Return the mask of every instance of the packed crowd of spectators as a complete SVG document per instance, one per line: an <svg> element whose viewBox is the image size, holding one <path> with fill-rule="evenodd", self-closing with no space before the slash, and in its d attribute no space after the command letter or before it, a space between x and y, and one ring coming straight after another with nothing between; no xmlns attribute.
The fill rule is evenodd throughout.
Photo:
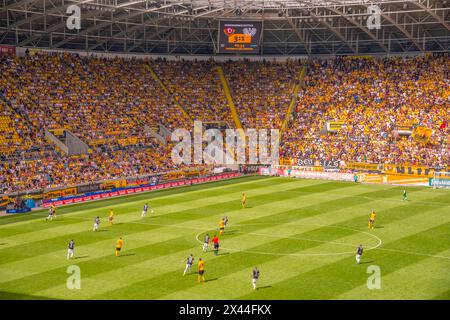
<svg viewBox="0 0 450 320"><path fill-rule="evenodd" d="M162 124L170 132L177 128L193 129L193 120L222 123L234 127L225 95L215 68L219 63L223 68L243 128L279 129L285 118L294 87L303 65L307 63L308 71L298 97L298 102L283 135L280 152L280 157L319 160L332 160L379 163L407 163L433 166L449 164L448 133L447 123L450 113L449 97L450 92L445 70L450 69L449 58L426 57L377 59L346 59L275 62L252 62L245 60L220 63L212 61L170 61L163 59L135 59L87 57L66 53L42 53L23 57L0 57L0 193L61 186L98 180L135 176L180 168L171 161L172 143L164 144L148 132ZM89 153L69 157L45 138L46 130L69 130L89 146ZM412 127L420 124L435 131L427 144L416 142L412 137L399 135L399 127ZM333 133L325 129L328 121L337 121L343 124L341 129ZM152 68L169 92L164 90L149 72L148 65Z"/></svg>
<svg viewBox="0 0 450 320"><path fill-rule="evenodd" d="M173 96L175 103L185 109L192 119L204 122L222 122L226 123L229 127L233 127L233 120L229 111L229 107L220 82L218 74L215 69L215 62L211 60L207 61L169 61L161 59L152 63L152 67Z"/></svg>
<svg viewBox="0 0 450 320"><path fill-rule="evenodd" d="M445 71L450 69L450 60L446 57L426 57L398 58L379 59L372 58L350 59L337 59L326 61L311 61L308 65L308 74L305 80L305 85L299 94L299 101L285 134L285 138L281 156L319 161L336 161L382 163L401 163L418 164L436 167L448 165L450 161L449 146L449 131L447 123L450 117L450 83ZM418 125L434 130L428 143L421 143L413 139L412 135L401 135L405 127L412 131ZM336 132L327 132L326 127L327 122L343 122L342 128Z"/></svg>
<svg viewBox="0 0 450 320"><path fill-rule="evenodd" d="M177 168L170 160L170 148L149 135L149 130L162 123L169 131L181 127L188 127L189 121L172 102L171 97L163 91L153 79L145 66L150 61L146 60L109 59L94 57L81 57L75 54L61 53L43 53L22 58L14 57L3 57L0 66L1 96L12 105L6 116L16 122L9 127L13 127L19 138L11 145L10 139L1 146L4 150L0 159L0 193L39 188L53 187L84 182L145 174ZM63 129L69 130L90 146L90 153L79 156L66 156L45 138L45 130Z"/></svg>
<svg viewBox="0 0 450 320"><path fill-rule="evenodd" d="M241 61L231 61L224 64L224 72L229 84L234 103L241 122L244 128L263 129L280 129L283 121L286 115L286 111L292 98L293 88L299 76L302 66L300 60L289 60L284 63L278 63L270 61L254 62L243 60Z"/></svg>

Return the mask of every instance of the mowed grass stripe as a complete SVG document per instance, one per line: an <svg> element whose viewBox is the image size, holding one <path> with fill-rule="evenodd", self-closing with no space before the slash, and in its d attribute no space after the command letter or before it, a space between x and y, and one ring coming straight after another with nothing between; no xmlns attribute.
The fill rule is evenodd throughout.
<svg viewBox="0 0 450 320"><path fill-rule="evenodd" d="M423 228L427 227L436 232L436 229L433 229L433 226L441 222L450 219L446 213L446 208L442 208L439 215L435 212L425 212L421 211L418 215L411 216L406 220L407 222L417 226L421 226ZM403 230L400 232L396 232L396 236L404 236L410 240L411 232L414 236L414 231L408 228L407 229L401 228L404 221L397 221L393 221L389 228L386 226L387 229L398 230ZM383 246L379 249L376 249L364 255L366 259L371 259L376 252L383 251L384 246L386 245L390 247L397 246L401 243L409 243L409 250L416 250L411 248L411 243L408 241L404 242L400 242L396 241L391 246L391 242L387 243L385 242ZM418 251L416 255L425 260L430 254L429 252L422 252ZM395 252L389 252L392 254L396 254L404 257L407 261L410 254L406 253L402 253L400 250ZM304 288L306 284L303 283L296 286L293 280L292 285L299 288ZM428 231L422 233L429 236ZM262 298L259 295L255 298ZM441 250L443 248L439 248L437 251ZM377 264L378 259L375 259L375 260ZM445 226L442 230L446 230ZM287 283L292 279L288 279L290 280L285 283ZM243 298L249 298L248 296ZM304 298L310 298L309 296Z"/></svg>
<svg viewBox="0 0 450 320"><path fill-rule="evenodd" d="M153 228L151 232L155 232L155 230ZM192 239L194 241L195 241L193 236ZM154 226L157 227L159 226ZM37 258L39 258L38 256Z"/></svg>
<svg viewBox="0 0 450 320"><path fill-rule="evenodd" d="M235 192L236 185L244 185L251 189L263 188L270 185L276 186L278 184L290 183L288 180L278 180L275 178L265 178L254 176L237 178L224 181L214 182L198 185L181 187L172 189L160 190L134 195L123 196L115 198L106 199L83 203L59 207L57 210L57 215L90 213L96 211L107 212L110 208L123 207L135 204L142 207L145 202L159 201L164 202L170 199L178 203L186 202L203 198L209 194L216 195L218 190L223 194L231 193ZM43 209L27 214L21 214L4 216L0 217L0 231L6 226L10 224L19 225L27 223L32 224L34 220L40 219L47 216L47 209Z"/></svg>
<svg viewBox="0 0 450 320"><path fill-rule="evenodd" d="M60 241L66 242L69 237L76 239L74 235L68 235L66 239L66 237L62 237L61 239L51 239L51 243L58 243L58 251L59 249L60 251L63 246L65 248L66 244L62 245L64 244ZM41 258L42 257L33 255L31 258L26 261L23 261L23 265L24 264L32 263L33 260L37 260ZM154 231L153 229L162 228L165 226L163 225L152 226L152 231L153 233ZM91 226L90 224L86 224L86 229L84 230L90 230ZM54 247L53 248L49 248L45 251L51 251L56 250ZM120 227L118 230L115 225L113 230L120 232ZM46 245L44 244L48 242L50 241L45 241L45 243L43 241L42 245ZM115 239L111 239L111 243L115 241ZM16 262L15 266L17 269L18 265ZM88 231L84 231L82 233L84 234ZM33 253L36 254L36 252ZM44 254L45 250L43 253Z"/></svg>
<svg viewBox="0 0 450 320"><path fill-rule="evenodd" d="M179 237L163 241L159 241L147 245L129 248L127 251L122 253L122 257L114 257L114 246L111 247L108 255L103 256L93 259L76 261L78 260L67 261L65 266L54 269L35 275L29 276L16 280L0 284L0 291L7 292L19 292L26 291L32 281L32 288L31 292L36 292L60 284L65 286L68 275L66 272L68 266L72 264L78 265L83 272L83 277L93 276L109 270L119 269L130 264L137 260L141 260L145 257L149 259L156 256L167 254L168 250L174 251L183 250L192 246L192 243L185 241L185 237ZM103 268L94 268L100 264ZM115 276L119 277L120 273Z"/></svg>
<svg viewBox="0 0 450 320"><path fill-rule="evenodd" d="M80 258L84 262L112 255L114 251L115 243L119 236L122 236L122 232L115 230L104 230L98 233L109 233L104 239L88 244L76 246L75 260L66 261L65 257L67 251L66 247L61 247L55 251L29 259L12 262L6 265L0 266L0 274L3 274L0 278L0 288L2 282L10 282L18 280L26 276L28 279L51 270L55 270L73 263L78 263ZM130 233L125 237L127 250L131 250L143 246L183 236L190 240L189 230L184 230L176 233L167 228L167 230L161 229L156 232L147 233L147 231Z"/></svg>
<svg viewBox="0 0 450 320"><path fill-rule="evenodd" d="M444 292L433 297L432 299L435 300L450 300L450 290L448 290Z"/></svg>
<svg viewBox="0 0 450 320"><path fill-rule="evenodd" d="M330 187L327 187L327 191L329 188ZM316 188L315 191L318 191Z"/></svg>
<svg viewBox="0 0 450 320"><path fill-rule="evenodd" d="M434 253L440 256L448 256L449 260L432 258L427 258L407 266L386 275L384 273L384 268L380 268L381 274L381 289L369 290L366 283L359 286L342 294L335 296L334 299L358 299L359 296L365 299L391 299L395 300L400 297L403 299L422 299L426 300L433 299L437 292L445 293L450 288L450 251L447 250ZM412 276L415 281L410 281Z"/></svg>
<svg viewBox="0 0 450 320"><path fill-rule="evenodd" d="M282 280L287 280L301 272L309 271L329 263L340 260L342 256L301 257L287 256L258 266L262 272L261 286L270 285L270 288L265 288L261 292L266 293L261 295L259 293L255 294L250 288L250 275L251 265L246 269L224 277L222 283L233 283L233 290L224 289L213 298L220 299L224 295L231 299L241 298L242 294L237 294L242 291L235 290L235 285L243 290L250 293L242 298L249 299L268 299L279 294L271 287L278 288L277 283ZM410 215L408 221L423 228L428 228L435 225L433 221L440 222L444 221L445 216L439 212L435 211L431 213L424 210L419 210L416 215ZM186 291L182 290L162 298L167 299L179 299L181 298L194 299L202 297L201 289L195 287ZM386 222L386 229L401 230L402 218L396 218ZM411 230L403 229L403 232L396 232L397 237L410 237ZM335 225L349 225L354 221L348 220L348 221L335 223ZM366 252L364 257L369 257L377 250L383 249L375 249L374 251ZM423 258L427 259L428 254L418 252ZM298 286L300 290L307 290L308 286ZM351 268L354 264L354 255L352 254L353 261L348 266ZM409 255L401 252L396 254L405 255ZM295 281L290 285L295 286ZM288 290L286 287L281 290ZM303 295L299 294L298 298ZM242 289L239 285L243 285ZM326 278L326 275L321 276Z"/></svg>
<svg viewBox="0 0 450 320"><path fill-rule="evenodd" d="M142 268L142 276L138 277L134 277L135 273L131 271L131 275L124 276L122 280L114 281L119 285L129 284L128 278L131 277L136 280L141 279L141 277L148 277L145 273L145 269L149 269L159 275L161 270L167 265L170 268L174 268L173 263L176 259L180 259L180 265L176 267L181 272L184 265L184 261L185 256L191 249L187 248L183 253L181 259L178 252L172 253L168 250L168 254L148 260L141 262L134 263L131 265L126 264L125 266L116 270L113 269L105 273L101 273L92 277L88 277L88 281L92 281L92 283L99 279L105 280L106 282L110 282L115 274L127 274L122 272L126 270L133 271L133 267L136 268ZM295 207L297 201L298 203L298 197L294 196L300 196L300 202L303 198L303 202L299 208L300 208L306 204L310 204L310 201L318 201L322 193L312 193L313 196L307 197L308 191L306 191L305 195L300 195L305 191L304 187L302 191L287 191L287 193L291 193L290 197L291 199L288 198L284 201L287 207ZM253 208L247 209L244 214L245 218L248 218L247 212L253 216L258 220L259 215L262 214L261 218L268 215L268 212L259 213L258 211L262 209L264 210L271 209L274 216L276 214L275 212L280 209L282 202L276 202L270 203L270 201L266 202L263 201L263 203L257 205ZM317 214L312 214L307 220L313 221L317 219L331 218L337 218L335 219L329 219L328 222L332 221L338 223L342 222L342 218L348 214L351 214L351 212L349 213L344 210L335 210L340 213L334 217L333 216L333 211L329 212L327 207L325 211L317 210L320 212ZM350 193L354 191L362 191L370 189L364 187L366 186L351 185L356 187L354 188L347 188L345 193ZM333 189L330 188L332 186L328 185L325 189L328 193L328 199L332 199L329 201L333 201L336 193ZM362 216L366 216L364 219L364 226L367 220L367 215L368 213L360 209L364 206L360 204L358 205L351 202L353 206L361 210L359 214ZM163 234L167 232L175 232L179 233L180 231L177 229L171 231L170 228L157 229L158 235L161 231ZM239 208L236 210L232 211L232 214L237 215L232 217L232 221L243 220L237 216L240 212ZM208 216L202 219L189 221L187 223L199 222L203 225L208 218ZM145 239L147 231L145 231L136 234L136 238L140 238ZM174 293L172 288L165 289L164 284L163 285L162 290L170 295ZM45 295L45 294L51 292L51 288L45 288L38 293ZM417 198L419 198L419 195L424 198L426 193L421 191L422 189L418 189ZM273 226L269 229L267 229L267 226L262 226L262 230L276 230L276 226ZM192 244L192 239L185 235L184 240ZM159 265L153 266L157 261L164 262ZM172 262L172 264L165 264L164 261L168 260ZM214 281L205 285L207 286L214 285ZM144 289L144 285L143 287L137 287L136 290ZM130 256L128 257L124 257L124 259L128 259L136 256ZM376 198L383 195L373 194ZM214 216L214 221L217 214L212 213L212 216ZM195 249L198 249L198 245L194 244ZM385 229L375 230L377 232L384 230ZM296 223L300 221L294 220L293 222ZM375 204L381 201L374 201ZM316 236L320 237L320 232ZM343 238L348 237L344 234ZM176 222L180 222L181 218ZM273 248L277 249L277 245ZM290 257L288 258L294 259L294 257ZM62 290L60 294L64 294ZM390 194L392 198L392 191ZM391 222L396 223L395 220ZM67 276L65 273L64 275L66 278ZM234 255L233 253L228 256ZM371 187L370 190L374 190ZM392 204L395 204L394 200ZM213 222L215 225L217 222ZM104 279L103 276L107 276ZM222 280L219 278L219 282ZM340 209L339 207L335 209ZM54 295L57 297L57 294ZM361 201L361 197L359 200ZM62 286L61 284L58 286ZM297 216L298 219L298 213Z"/></svg>
<svg viewBox="0 0 450 320"><path fill-rule="evenodd" d="M424 235L432 235L436 233L438 229L434 229L437 224L450 220L447 208L443 207L439 211L428 208L428 212L425 210L416 211L408 216L401 215L404 219L396 218L387 220L382 229L375 229L374 232L383 239L383 244L380 248L364 253L363 258L367 261L371 261L375 264L378 264L380 260L375 258L380 250L382 253L386 247L395 248L401 244L409 244L409 252L403 252L399 248L392 252L385 250L391 254L396 254L403 257L407 260L410 255L417 256L421 259L426 259L434 254L427 251L421 251L421 246L414 247L414 244L409 241L410 237L415 235L419 231ZM313 296L301 292L302 288L308 288L317 281L317 278L303 278L300 274L298 277L290 278L281 283L281 287L271 281L267 280L271 285L276 287L283 291L287 290L287 286L290 285L298 291L292 293L288 293L289 297L282 295L281 299L295 299L295 295L300 295L305 299L313 298ZM270 293L266 292L257 293L249 296L245 295L238 298L249 299L266 299L270 298ZM385 238L379 233L385 230L397 230ZM353 254L350 259L345 259L347 266L352 266L355 262ZM351 225L354 221L338 222L337 225ZM320 272L328 273L323 270L333 269L333 266L323 266ZM406 224L411 224L416 226L416 228L401 228ZM303 273L303 268L310 270L309 266L299 266ZM430 243L438 242L440 239L431 239ZM409 240L402 242L395 240L403 238ZM296 284L298 278L302 278L302 283ZM446 230L447 225L441 228L442 231ZM438 248L435 252L438 252L444 248ZM330 257L326 259L336 260L334 257ZM273 277L277 278L277 276L271 274L269 278ZM344 279L348 278L349 274L345 274ZM393 211L391 218L395 215L395 209ZM314 297L315 298L323 299L325 297ZM436 260L442 259L436 256ZM447 262L450 260L446 259L443 261ZM338 257L339 262L342 257ZM327 291L332 291L335 289L330 289ZM429 233L431 229L433 233Z"/></svg>
<svg viewBox="0 0 450 320"><path fill-rule="evenodd" d="M150 206L163 209L164 214L170 214L176 212L185 211L206 204L217 201L233 200L239 203L241 194L240 189L245 187L252 192L254 189L256 194L263 194L269 191L261 191L260 189L264 190L282 188L288 189L293 183L293 181L283 180L270 181L274 178L270 178L266 180L246 182L242 182L224 187L219 187L210 189L203 185L204 189L191 192L188 188L186 193L176 193L175 195L167 194L161 197L156 197L149 201ZM119 208L117 215L123 214L122 208L127 208L127 212L134 211L140 215L143 206L148 200L137 201L125 201L115 207L107 207L106 213L111 208ZM82 215L85 214L84 210L73 212L72 216ZM88 211L91 213L100 209L100 208ZM312 184L317 184L322 182L309 182Z"/></svg>
<svg viewBox="0 0 450 320"><path fill-rule="evenodd" d="M327 188L327 190L328 190L328 189Z"/></svg>
<svg viewBox="0 0 450 320"><path fill-rule="evenodd" d="M299 290L289 298L295 299L302 298L316 298L307 295L308 288L314 285L318 278L305 278L304 281L310 283L303 283L301 287L294 282L290 283L291 278L301 276L299 274L311 271L342 259L342 256L299 257L293 256L286 256L275 260L258 265L262 275L259 285L263 287L263 290L255 292L251 289L250 274L252 265L248 265L248 267L224 277L220 277L220 284L214 284L221 287L220 293L216 291L208 297L215 299L220 299L225 296L229 299L245 298L246 299L269 299L275 296L278 297L278 290L285 291L291 291L286 287L279 287L278 282L284 281ZM415 216L411 216L407 222L419 225L425 230L435 223L431 221L442 221L442 217L445 217L445 208L443 208L439 216L436 212L421 212ZM193 286L190 289L178 291L161 298L166 299L201 299L204 295L203 290L207 290L211 291L211 287L204 288L197 286ZM352 254L347 266L349 268L365 275L364 282L367 279L366 268L353 269L355 265L354 254ZM397 230L402 221L395 219L385 228ZM402 237L408 238L412 231L408 229L400 233L396 233L397 238ZM378 249L373 250L375 251L366 252L363 257L363 261L368 259L372 260L372 256ZM331 286L334 279L328 279ZM225 285L230 283L234 284L232 287ZM399 252L397 254L405 256L406 255ZM243 296L242 292L248 292ZM438 259L442 264L442 259ZM423 257L428 260L427 256ZM446 259L443 263L447 263Z"/></svg>
<svg viewBox="0 0 450 320"><path fill-rule="evenodd" d="M53 232L55 229L77 223L77 221L66 219L62 218L59 216L51 222L45 220L44 216L42 216L43 219L35 220L31 223L23 224L24 223L7 225L7 227L0 228L0 238L3 241L7 241L9 245L11 241L12 242L19 242L26 236L29 234L37 234L37 232L41 232L46 235L46 231Z"/></svg>
<svg viewBox="0 0 450 320"><path fill-rule="evenodd" d="M133 287L142 288L146 287L148 288L164 286L165 290L153 293L147 293L141 296L137 296L138 299L150 299L161 298L161 292L172 293L179 290L172 290L171 292L169 288L174 286L164 284L162 279L177 279L177 270L166 274L164 274L151 279L145 280L139 283L128 284L125 288L116 289L108 293L103 292L101 295L91 297L95 299L101 296L105 296L113 299L129 295L133 291ZM279 258L279 256L265 255L253 255L243 252L239 252L224 256L229 258L223 258L220 256L211 260L209 270L215 270L218 268L222 270L221 275L226 275L242 268L243 262L250 268L253 263L248 263L249 258L255 263L261 263L261 261L271 261ZM321 243L306 241L301 248L293 248L289 246L290 239L281 239L274 241L267 241L256 246L246 248L249 244L252 245L252 242L244 241L242 247L252 251L265 250L272 248L272 252L296 253L321 245ZM354 234L358 230L341 230L341 233L336 232L332 234L331 239L335 239L344 238L350 234ZM305 237L313 236L318 229L296 234L292 236ZM186 286L190 287L193 282L189 282ZM233 233L230 237L237 237ZM221 262L216 261L222 258ZM214 277L215 273L209 276ZM225 265L220 267L223 262Z"/></svg>
<svg viewBox="0 0 450 320"><path fill-rule="evenodd" d="M21 261L23 262L19 264L15 263L13 264L15 269L20 269L20 265L25 265L25 266L29 264L30 263L32 263L32 261L28 260L26 261ZM39 268L40 267L44 267L44 268L46 267L41 265L43 264L38 264L39 267L35 270L35 271L37 270L38 272ZM40 256L36 257L36 259L43 259L41 258L43 257ZM112 239L111 242L115 241L115 239ZM10 263L8 266L11 265ZM193 240L193 235L192 238ZM161 227L163 227L162 225Z"/></svg>
<svg viewBox="0 0 450 320"><path fill-rule="evenodd" d="M300 295L306 299L331 299L343 293L351 290L366 282L368 276L363 265L364 272L355 272L355 267L361 267L361 265L356 266L354 257L346 257L335 262L299 275L276 284L279 291L279 299L295 299ZM371 252L371 260L370 264L379 264L382 270L384 276L402 268L425 259L425 256L404 255L397 253L391 253L379 250L375 253ZM401 245L406 242L422 240L428 236L430 232L440 232L443 230L448 230L450 223L444 223L435 227L395 241L391 242L390 245L395 246ZM430 247L430 253L436 253L450 248L450 242L448 242L439 247L438 246ZM242 296L241 299L253 298L257 299L261 298L264 299L264 294L262 293L258 296L254 295L250 296ZM312 279L314 279L314 285L311 286ZM389 263L383 263L383 261L389 261ZM328 276L323 277L324 273Z"/></svg>
<svg viewBox="0 0 450 320"><path fill-rule="evenodd" d="M174 212L168 217L165 215L158 215L154 217L153 222L167 225L170 224L176 223L180 220L186 222L204 218L213 213L225 214L232 209L240 208L240 203L234 200L217 203L218 202L202 207L194 207L191 209ZM0 261L0 265L6 263L29 257L26 253L30 246L29 242L18 246L0 248L3 257ZM45 239L37 241L33 244L37 251L33 252L31 256L47 253L53 250L46 244L50 241L60 243L60 241L67 241L68 236L62 235L64 236L49 237ZM252 203L256 206L264 202L267 197L274 197L274 201L283 201L293 196L289 195L285 192L275 192L268 190L269 195L264 193L252 196ZM88 233L91 232L92 225L89 229L85 229L82 231L71 233L70 236L75 239ZM21 251L22 255L13 255L17 251ZM160 226L154 225L153 228L159 228ZM315 186L307 186L304 188L310 188ZM317 192L321 189L314 188ZM139 213L135 215L139 218Z"/></svg>

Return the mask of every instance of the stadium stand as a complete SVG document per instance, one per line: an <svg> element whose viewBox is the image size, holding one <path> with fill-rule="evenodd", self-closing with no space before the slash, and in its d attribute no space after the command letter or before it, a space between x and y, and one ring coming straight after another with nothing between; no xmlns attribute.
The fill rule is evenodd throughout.
<svg viewBox="0 0 450 320"><path fill-rule="evenodd" d="M149 134L147 129L162 124L170 131L176 128L192 129L192 120L227 123L228 127L235 127L216 68L221 66L227 79L238 116L244 128L281 128L301 70L306 65L307 73L298 94L296 105L284 133L280 155L285 158L311 159L317 161L331 160L376 163L407 163L433 166L449 164L447 120L450 116L449 81L444 72L450 68L448 59L444 57L420 56L412 58L338 58L331 60L272 62L229 61L222 63L212 61L169 61L162 59L135 59L87 57L66 53L42 53L23 57L2 57L0 67L1 101L0 132L1 164L0 193L52 187L120 177L125 177L179 168L170 161L171 144L164 145ZM69 157L45 139L45 130L69 130L90 146L90 153ZM401 135L401 127L413 131L419 126L433 130L433 134L424 141ZM327 125L330 121L338 124L337 132L327 132ZM148 66L153 70L168 92L153 78ZM188 116L180 111L180 106L187 112Z"/></svg>
<svg viewBox="0 0 450 320"><path fill-rule="evenodd" d="M230 85L233 98L243 127L248 128L264 129L269 128L280 129L283 120L292 95L292 91L301 68L300 61L289 60L285 63L274 63L269 61L259 62L252 62L244 60L242 61L225 63L224 68L227 79Z"/></svg>
<svg viewBox="0 0 450 320"><path fill-rule="evenodd" d="M306 84L299 96L295 119L290 125L285 143L282 149L283 156L317 160L338 160L377 163L406 163L433 166L443 166L449 163L449 153L447 141L448 128L445 124L450 115L449 94L449 79L444 76L449 67L449 60L445 57L414 57L416 58L354 59L337 59L330 61L314 61L309 63ZM399 128L405 127L411 130L419 124L435 131L426 144L420 143L410 136L402 136ZM342 128L335 133L324 133L324 128L329 121L343 123Z"/></svg>

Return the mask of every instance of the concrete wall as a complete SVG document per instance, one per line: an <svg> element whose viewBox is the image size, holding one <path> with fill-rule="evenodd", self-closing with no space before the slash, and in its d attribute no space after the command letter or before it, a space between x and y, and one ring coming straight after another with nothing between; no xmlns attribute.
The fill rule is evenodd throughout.
<svg viewBox="0 0 450 320"><path fill-rule="evenodd" d="M68 148L69 155L86 154L88 153L89 146L84 142L74 135L74 134L67 130L65 130L66 136L66 141L65 141Z"/></svg>
<svg viewBox="0 0 450 320"><path fill-rule="evenodd" d="M69 148L60 140L49 131L47 130L45 130L45 137L46 139L51 141L57 145L64 153L69 154Z"/></svg>

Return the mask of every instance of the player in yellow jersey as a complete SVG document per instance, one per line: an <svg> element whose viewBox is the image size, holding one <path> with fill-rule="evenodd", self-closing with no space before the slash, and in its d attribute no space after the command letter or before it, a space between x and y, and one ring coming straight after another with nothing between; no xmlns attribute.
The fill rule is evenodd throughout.
<svg viewBox="0 0 450 320"><path fill-rule="evenodd" d="M222 235L224 234L225 222L223 218L222 218L219 223L219 234Z"/></svg>
<svg viewBox="0 0 450 320"><path fill-rule="evenodd" d="M376 218L376 214L374 210L372 210L371 214L370 214L368 226L369 229L373 229L374 227L374 223Z"/></svg>
<svg viewBox="0 0 450 320"><path fill-rule="evenodd" d="M245 208L246 198L245 193L242 193L242 198L241 201L243 210Z"/></svg>
<svg viewBox="0 0 450 320"><path fill-rule="evenodd" d="M109 225L112 226L113 224L114 214L114 210L112 209L110 209L109 216Z"/></svg>
<svg viewBox="0 0 450 320"><path fill-rule="evenodd" d="M200 259L199 257L198 268L198 283L203 282L205 282L204 271L205 273L204 266L205 264L201 257Z"/></svg>
<svg viewBox="0 0 450 320"><path fill-rule="evenodd" d="M117 257L119 256L119 252L120 252L123 246L123 240L121 236L117 241L116 246L115 252L115 256Z"/></svg>
<svg viewBox="0 0 450 320"><path fill-rule="evenodd" d="M52 203L51 207L52 217L55 218L56 218L56 208Z"/></svg>

